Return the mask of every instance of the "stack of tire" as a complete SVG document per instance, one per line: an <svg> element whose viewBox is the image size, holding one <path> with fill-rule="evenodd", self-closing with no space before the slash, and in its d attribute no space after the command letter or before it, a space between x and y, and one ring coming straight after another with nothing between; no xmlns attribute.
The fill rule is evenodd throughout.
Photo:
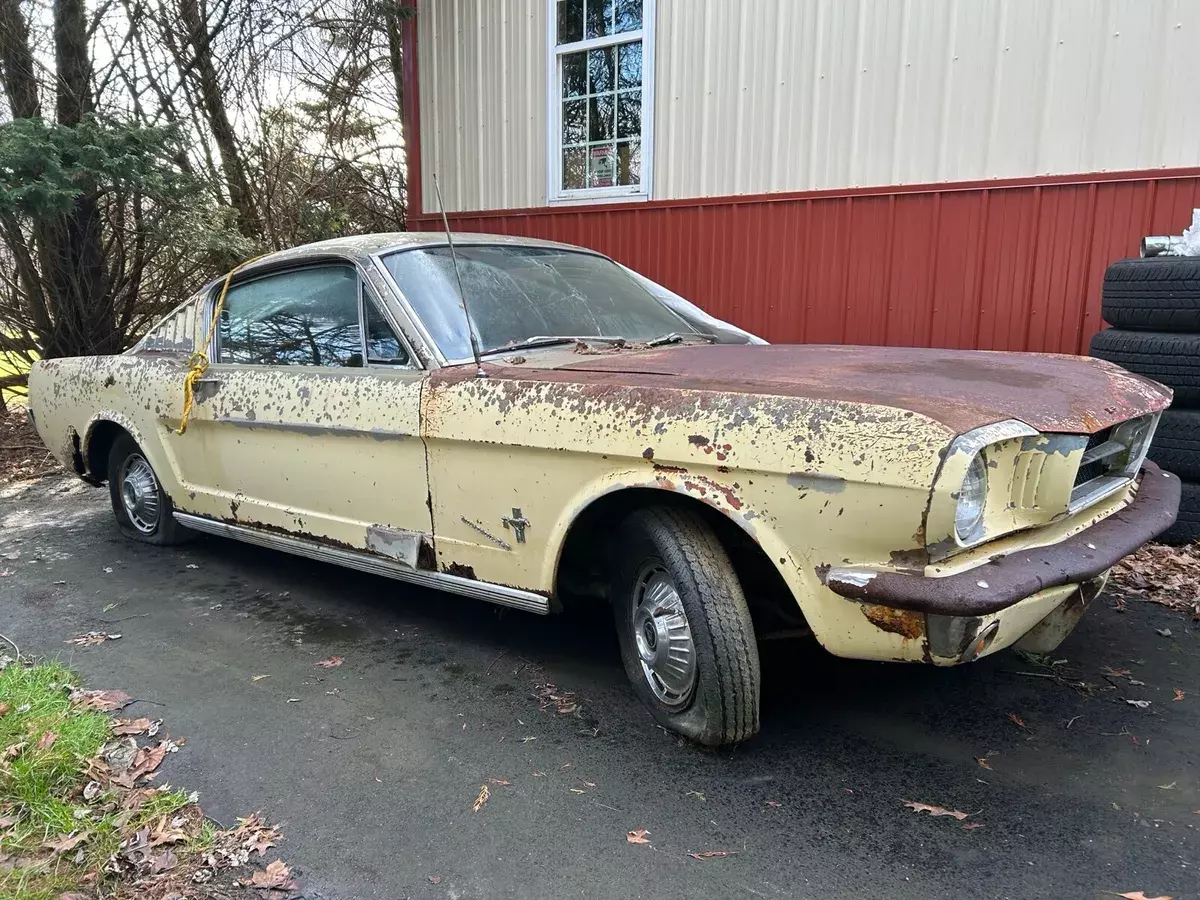
<svg viewBox="0 0 1200 900"><path fill-rule="evenodd" d="M1173 388L1173 405L1163 414L1148 456L1167 470L1179 475L1184 485L1177 524L1160 539L1177 545L1200 540L1200 257L1158 256L1120 260L1107 269L1103 283L1102 316L1113 327L1097 334L1091 341L1091 355L1114 363Z"/></svg>

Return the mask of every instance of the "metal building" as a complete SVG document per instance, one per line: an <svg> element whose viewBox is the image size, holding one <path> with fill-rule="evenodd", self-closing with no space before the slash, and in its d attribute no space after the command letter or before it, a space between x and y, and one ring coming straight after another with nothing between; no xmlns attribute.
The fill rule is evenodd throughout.
<svg viewBox="0 0 1200 900"><path fill-rule="evenodd" d="M598 248L726 319L778 342L831 342L1081 352L1099 327L1099 283L1108 262L1135 253L1142 234L1180 232L1200 202L1200 105L1190 100L1200 28L1200 0L421 0L411 0L418 10L406 29L410 228L439 228L432 176L438 174L453 228L548 237Z"/></svg>

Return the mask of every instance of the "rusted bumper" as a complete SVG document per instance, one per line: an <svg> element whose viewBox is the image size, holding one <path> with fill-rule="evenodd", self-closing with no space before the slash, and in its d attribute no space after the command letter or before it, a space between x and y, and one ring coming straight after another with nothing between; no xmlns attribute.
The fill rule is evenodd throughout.
<svg viewBox="0 0 1200 900"><path fill-rule="evenodd" d="M953 576L931 577L888 572L864 575L831 569L825 579L827 586L841 596L873 604L944 616L977 616L997 612L1045 589L1083 582L1100 576L1112 565L1170 527L1176 521L1181 489L1179 478L1146 461L1143 468L1140 486L1133 502L1121 510L1057 544L1014 552Z"/></svg>

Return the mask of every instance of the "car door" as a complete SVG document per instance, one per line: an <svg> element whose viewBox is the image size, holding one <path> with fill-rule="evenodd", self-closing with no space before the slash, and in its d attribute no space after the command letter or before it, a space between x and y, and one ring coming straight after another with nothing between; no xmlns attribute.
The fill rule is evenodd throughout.
<svg viewBox="0 0 1200 900"><path fill-rule="evenodd" d="M185 511L236 524L311 538L348 549L372 551L414 565L422 544L432 540L425 452L419 429L420 399L425 375L389 314L365 286L357 268L348 262L327 262L260 274L229 288L220 319L212 364L198 388L196 406L186 433L170 441L186 492L176 503Z"/></svg>

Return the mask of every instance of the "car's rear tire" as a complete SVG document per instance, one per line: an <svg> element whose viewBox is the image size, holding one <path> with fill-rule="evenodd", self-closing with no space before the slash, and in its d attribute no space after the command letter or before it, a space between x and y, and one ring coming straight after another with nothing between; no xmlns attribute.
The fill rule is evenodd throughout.
<svg viewBox="0 0 1200 900"><path fill-rule="evenodd" d="M1142 259L1137 258L1120 260L1109 266L1105 274L1102 289L1102 316L1109 324L1123 328L1170 332L1200 332L1200 259L1192 257L1161 256Z"/></svg>
<svg viewBox="0 0 1200 900"><path fill-rule="evenodd" d="M620 526L611 595L623 662L636 693L661 725L705 746L732 744L751 738L759 729L760 666L751 616L741 586L728 555L715 533L699 515L683 509L660 507L635 511Z"/></svg>
<svg viewBox="0 0 1200 900"><path fill-rule="evenodd" d="M141 448L128 434L121 434L114 441L109 453L107 476L113 510L119 528L125 536L140 542L158 545L167 545L180 543L192 537L193 533L178 523L173 516L174 506Z"/></svg>
<svg viewBox="0 0 1200 900"><path fill-rule="evenodd" d="M1175 407L1200 408L1200 334L1177 334L1173 333L1129 331L1113 328L1098 333L1092 339L1090 348L1092 356L1110 361L1131 371L1159 382L1173 389Z"/></svg>

